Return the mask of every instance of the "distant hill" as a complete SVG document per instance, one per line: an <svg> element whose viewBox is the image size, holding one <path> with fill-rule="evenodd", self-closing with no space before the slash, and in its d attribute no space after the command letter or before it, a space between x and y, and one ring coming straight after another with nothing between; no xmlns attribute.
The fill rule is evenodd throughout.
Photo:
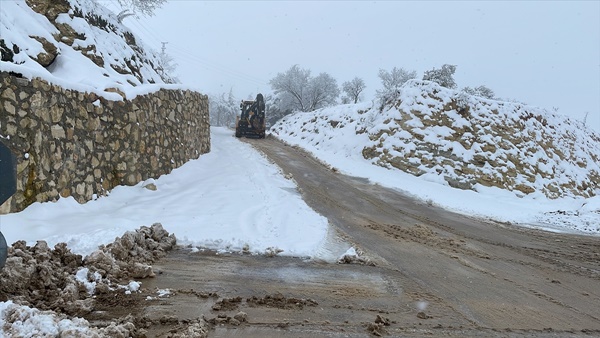
<svg viewBox="0 0 600 338"><path fill-rule="evenodd" d="M150 51L126 27L119 23L112 12L94 1L78 0L13 0L1 2L0 11L0 48L2 55L0 70L16 73L29 78L42 77L62 86L76 87L81 90L93 89L126 92L130 88L145 84L164 83L158 71L159 61L157 54Z"/></svg>
<svg viewBox="0 0 600 338"><path fill-rule="evenodd" d="M310 113L298 113L284 117L271 129L283 139L309 144L315 148L369 161L373 164L395 170L399 170L461 189L476 189L477 185L508 190L519 196L540 193L550 198L569 196L593 197L600 194L600 135L577 121L533 106L485 99L442 87L434 82L411 80L402 87L397 99L385 103L375 102L371 104L346 105L327 108Z"/></svg>

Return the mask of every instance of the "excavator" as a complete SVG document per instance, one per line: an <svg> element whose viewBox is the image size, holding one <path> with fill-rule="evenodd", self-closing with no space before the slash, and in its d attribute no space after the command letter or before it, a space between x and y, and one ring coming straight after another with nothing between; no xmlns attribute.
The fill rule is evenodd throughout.
<svg viewBox="0 0 600 338"><path fill-rule="evenodd" d="M235 136L239 138L243 136L253 138L265 138L266 121L265 116L265 103L263 95L258 93L255 100L243 100L240 105L241 112L240 116L236 117L236 127Z"/></svg>

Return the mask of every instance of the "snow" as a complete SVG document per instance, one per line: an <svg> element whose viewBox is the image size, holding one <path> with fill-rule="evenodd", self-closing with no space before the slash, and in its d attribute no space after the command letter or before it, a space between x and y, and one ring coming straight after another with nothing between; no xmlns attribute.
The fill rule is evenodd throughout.
<svg viewBox="0 0 600 338"><path fill-rule="evenodd" d="M96 282L100 280L101 276L98 272L94 272L92 276L94 280L90 282L88 276L90 272L88 268L80 268L77 272L75 276L76 276L76 280L80 282L86 289L89 295L93 295L95 292L96 286Z"/></svg>
<svg viewBox="0 0 600 338"><path fill-rule="evenodd" d="M72 198L63 198L55 202L33 204L23 211L1 216L2 230L9 244L21 239L33 244L38 240L45 239L51 247L60 242L66 242L73 252L84 255L89 254L102 244L107 244L127 231L158 222L168 231L175 234L180 245L230 251L241 251L245 248L254 253L264 253L267 249L275 247L283 251L281 255L304 257L315 257L326 250L326 240L328 229L328 221L307 206L297 191L294 181L285 178L279 169L251 147L235 138L232 131L224 128L213 128L211 133L212 151L176 169L170 174L146 181L131 187L119 186L112 190L109 195L80 205ZM142 187L151 183L157 187L156 192ZM336 257L320 257L333 261Z"/></svg>
<svg viewBox="0 0 600 338"><path fill-rule="evenodd" d="M138 292L140 288L142 283L137 281L131 281L125 286L119 286L122 288L126 290L125 293L126 294L130 294L134 292Z"/></svg>
<svg viewBox="0 0 600 338"><path fill-rule="evenodd" d="M277 252L281 255L316 258L333 261L345 255L356 256L355 248L333 252L328 220L310 209L302 199L293 180L287 179L279 169L251 147L233 137L232 131L222 128L211 128L212 151L185 164L171 173L130 187L118 186L108 195L80 205L72 197L46 203L35 203L21 212L0 216L0 227L9 244L21 239L33 246L37 240L46 240L50 246L65 241L73 253L86 255L128 231L160 222L167 231L175 234L180 245L188 246L191 253L206 248L221 251L249 251L256 254ZM287 142L298 145L345 174L367 178L372 182L396 189L428 203L473 216L561 232L600 235L600 196L585 199L572 196L552 200L539 193L519 195L506 190L477 185L474 190L453 189L438 175L431 172L419 177L377 166L362 156L361 150L371 142L368 130L387 130L394 122L385 120L369 111L373 101L354 105L342 105L315 113L302 113L286 117L276 135ZM131 48L113 35L88 25L85 21L63 15L58 20L72 25L86 40L76 40L74 45L82 47L94 44L106 63L100 68L72 47L54 39L55 28L45 17L34 12L22 0L2 1L0 8L0 34L8 46L19 45L22 51L14 56L18 64L0 61L0 70L17 72L28 78L38 77L68 89L92 92L111 100L123 100L119 94L104 92L108 88L118 88L128 99L164 88L194 90L186 85L164 85L152 68L140 64L143 81L129 75L118 74L111 66L120 64L133 55ZM0 327L19 336L55 336L89 332L89 322L79 318L67 319L52 313L15 304L11 300L0 303ZM564 164L550 165L558 156L539 151L527 155L542 172L565 172L574 177L582 177L596 165L581 148L595 146L582 143L575 150L586 166L577 171ZM451 149L459 157L473 157L477 148L466 149L458 143L444 140L451 132L449 127L420 130L426 140L439 143L441 149ZM46 69L31 59L42 50L41 44L28 36L42 36L62 51L55 64ZM381 148L408 151L417 149L408 132L381 137ZM429 114L427 109L438 107L442 104L413 90L414 97L403 101L401 107L417 106L425 110L424 120ZM89 275L88 269L80 269L75 276L92 295L99 275ZM86 12L100 12L108 18L112 15L103 6L80 0L70 0ZM464 127L469 123L453 110L448 115L454 129ZM515 103L513 113L503 110L489 119L514 119L521 108ZM412 129L425 128L421 119L412 119L405 124ZM4 316L10 314L21 318L7 329ZM129 293L139 291L140 283L132 280L126 287ZM469 135L480 142L498 143L480 135ZM487 109L498 109L498 103L489 100ZM159 290L158 297L168 296L170 290ZM563 121L552 118L550 122L560 126ZM448 93L442 90L443 99L448 100ZM112 19L111 24L126 29ZM144 188L154 183L156 190ZM575 125L570 132L580 132ZM335 128L329 121L338 122ZM481 104L473 109L483 109Z"/></svg>
<svg viewBox="0 0 600 338"><path fill-rule="evenodd" d="M339 260L337 261L342 260L346 257L353 258L357 258L358 256L358 254L355 248L353 247L351 247L337 259Z"/></svg>
<svg viewBox="0 0 600 338"><path fill-rule="evenodd" d="M253 253L268 253L326 260L333 263L343 251L335 252L331 250L328 221L308 207L302 199L293 180L286 179L279 169L246 143L241 142L233 136L233 131L223 128L213 128L211 133L212 147L211 152L187 163L170 174L142 182L133 187L119 186L108 195L81 205L71 198L60 199L56 202L36 203L21 212L0 216L1 229L9 243L24 239L32 246L38 240L46 240L51 247L60 242L66 242L73 253L87 255L102 244L108 244L126 231L159 222L169 231L175 233L179 245L191 245L194 253L200 247L223 251L238 251L247 250ZM0 303L0 326L5 331L21 336L56 336L77 332L85 335L95 333L87 321L80 318L69 319L51 312L14 304L10 301ZM96 283L101 277L96 273L90 276L87 267L76 272L76 279L83 284L90 295L94 294ZM118 285L127 294L138 292L141 286L140 281L131 281L126 285ZM6 328L4 318L16 315L22 318ZM170 290L159 290L156 297L167 297ZM154 191L142 187L151 183L158 189Z"/></svg>
<svg viewBox="0 0 600 338"><path fill-rule="evenodd" d="M288 143L305 149L323 162L336 168L346 175L366 178L371 182L395 189L430 204L460 213L486 219L559 232L595 235L600 235L600 196L597 189L595 197L588 198L567 194L561 198L551 199L538 191L529 194L476 184L473 190L463 190L450 187L444 178L447 173L455 171L453 166L438 166L431 169L418 167L426 172L418 177L397 169L375 165L376 160L366 160L361 151L367 146L376 145L378 151L385 149L391 156L418 148L414 138L400 127L396 135L390 135L390 126L399 114L397 108L390 108L381 112L371 108L379 106L377 102L364 102L356 105L345 105L326 108L310 113L298 113L286 116L271 128L273 135ZM534 111L547 119L557 150L544 150L530 140L526 143L533 152L519 153L514 145L504 152L499 147L497 153L483 152L481 148L488 144L497 144L503 141L481 131L471 149L467 150L458 143L446 140L450 127L425 127L424 122L439 103L428 98L424 100L428 105L419 101L427 91L434 91L447 103L453 93L432 83L421 81L414 81L403 86L400 107L414 117L405 124L406 128L439 146L439 150L452 149L453 154L468 161L476 154L482 154L503 164L498 171L514 165L505 159L510 155L517 156L537 166L539 172L553 172L554 180L538 176L534 186L540 189L553 182L560 184L569 180L583 181L592 170L600 173L599 164L589 154L600 155L599 137L593 131L563 117L543 111L534 107L523 107L519 104L505 103L467 97L473 110L480 110L482 114L470 118L476 118L505 121L509 119L519 120L524 111ZM580 158L585 167L563 161L553 152L558 152ZM455 125L459 127L467 123L457 114L449 114L448 118L455 119ZM481 170L491 176L500 174L487 163ZM519 132L525 134L531 131L541 135L538 124ZM408 158L417 166L421 164L420 157ZM563 139L560 133L565 131L572 139ZM493 115L492 109L497 110L497 114L504 115L501 119ZM418 154L431 159L433 155L429 153ZM370 139L374 135L381 135L374 141ZM412 113L419 110L422 118Z"/></svg>
<svg viewBox="0 0 600 338"><path fill-rule="evenodd" d="M0 216L0 225L8 243L25 239L29 244L43 238L52 246L59 242L66 242L72 251L84 255L89 254L101 244L106 244L127 231L160 221L168 231L176 233L178 244L233 251L249 248L251 252L260 253L277 248L284 255L311 257L322 250L328 229L327 220L314 212L303 202L293 182L285 179L274 166L248 146L234 139L229 130L214 129L212 152L158 179L141 183L134 187L116 187L109 197L97 199L81 206L72 198L61 199L55 203L36 203L20 213ZM52 83L74 90L95 92L109 99L122 100L119 94L103 92L105 88L115 87L125 93L128 99L163 88L176 89L193 89L183 85L172 85L143 83L130 75L117 73L110 65L118 66L134 55L132 49L118 36L90 25L83 19L62 14L56 21L71 25L85 40L76 40L75 45L83 46L96 45L96 52L104 56L105 66L100 68L80 52L53 37L57 30L47 18L31 10L23 0L4 2L1 8L0 32L7 45L18 44L22 50L15 56L22 64L0 62L0 70L18 72L29 78L40 77ZM56 61L46 70L31 58L42 51L41 44L28 36L41 36L54 44L61 51ZM125 30L103 6L86 1L72 0L83 12L99 13L115 27ZM141 71L151 72L146 80L161 80L145 65L141 65ZM156 192L141 187L153 182L157 187Z"/></svg>
<svg viewBox="0 0 600 338"><path fill-rule="evenodd" d="M157 53L146 47L140 39L136 37L136 43L142 51L142 55L137 55L133 48L120 36L89 24L84 19L61 13L57 19L57 23L69 24L84 40L76 39L72 46L55 39L53 34L59 33L56 27L44 16L33 11L24 0L2 1L0 8L0 35L9 49L14 45L20 46L20 52L15 54L14 59L15 63L0 61L0 71L19 73L30 79L37 77L64 88L84 92L92 92L107 99L119 101L123 99L119 94L104 91L109 88L117 88L130 100L137 96L154 92L162 88L189 90L195 90L194 86L179 84L165 85L157 72L147 63L141 62L140 57L145 58L154 64L158 64ZM92 1L80 0L70 0L71 4L81 9L83 13L93 12L100 15L121 34L125 32L135 35L117 21L113 13L103 6ZM31 37L33 36L42 37L54 45L60 52L56 59L49 67L45 68L33 59L43 50L41 43ZM104 64L101 68L95 64L79 50L74 49L87 47L95 45L95 55L104 59ZM125 68L128 61L138 66L142 78L117 72L113 67Z"/></svg>

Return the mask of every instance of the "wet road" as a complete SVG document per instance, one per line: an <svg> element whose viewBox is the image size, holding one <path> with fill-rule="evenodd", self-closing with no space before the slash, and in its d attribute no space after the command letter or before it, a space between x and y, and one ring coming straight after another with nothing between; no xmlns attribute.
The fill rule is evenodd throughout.
<svg viewBox="0 0 600 338"><path fill-rule="evenodd" d="M293 175L306 202L315 210L328 218L340 237L364 251L377 266L332 264L281 257L272 258L241 255L190 254L179 250L155 266L163 273L147 283L146 287L179 290L170 299L145 307L144 314L151 317L171 313L176 317L211 317L243 311L248 314L248 322L240 326L223 323L217 326L210 336L279 337L360 337L379 334L394 336L453 336L457 337L510 336L564 337L600 335L600 237L557 234L479 220L452 213L414 200L396 191L340 174L321 164L300 150L271 138L263 140L245 140L282 168L283 173ZM280 300L293 299L287 307L259 305L249 299L273 295ZM213 306L219 300L240 297L232 306L215 310ZM150 333L164 336L165 326ZM199 297L198 293L217 293L215 297Z"/></svg>

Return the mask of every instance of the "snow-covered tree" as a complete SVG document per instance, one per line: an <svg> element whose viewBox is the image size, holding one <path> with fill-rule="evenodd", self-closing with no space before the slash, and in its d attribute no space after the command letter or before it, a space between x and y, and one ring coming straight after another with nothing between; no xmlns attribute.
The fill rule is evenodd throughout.
<svg viewBox="0 0 600 338"><path fill-rule="evenodd" d="M434 69L424 72L423 80L433 81L444 87L452 89L456 88L457 86L453 77L456 70L456 65L444 64L441 69Z"/></svg>
<svg viewBox="0 0 600 338"><path fill-rule="evenodd" d="M338 87L337 82L330 74L322 72L316 77L310 79L307 96L308 104L308 111L314 111L314 110L335 104L337 99L340 95L340 91Z"/></svg>
<svg viewBox="0 0 600 338"><path fill-rule="evenodd" d="M322 73L313 78L310 74L310 70L301 68L296 64L285 72L277 74L269 83L273 90L275 95L279 98L279 102L287 104L280 107L283 110L311 111L329 105L334 104L340 92L335 79L326 73Z"/></svg>
<svg viewBox="0 0 600 338"><path fill-rule="evenodd" d="M350 81L347 81L342 84L342 90L345 92L346 96L342 98L342 103L359 103L362 93L366 87L366 85L363 79L356 77Z"/></svg>
<svg viewBox="0 0 600 338"><path fill-rule="evenodd" d="M267 125L273 125L280 119L287 115L291 114L293 112L291 108L292 106L292 99L291 95L285 93L277 95L269 94L264 95L266 109L266 113Z"/></svg>
<svg viewBox="0 0 600 338"><path fill-rule="evenodd" d="M235 119L239 112L239 102L235 98L231 89L228 94L222 93L219 95L211 95L209 98L209 108L210 124L213 126L233 126L235 123Z"/></svg>
<svg viewBox="0 0 600 338"><path fill-rule="evenodd" d="M379 76L382 81L383 89L377 91L377 97L385 101L392 100L398 97L400 91L400 87L405 83L410 80L416 78L416 71L408 71L402 68L395 67L390 71L382 69L379 70Z"/></svg>
<svg viewBox="0 0 600 338"><path fill-rule="evenodd" d="M161 7L168 0L117 0L117 1L121 9L117 16L119 22L122 22L126 17L133 16L139 17L141 15L148 16L152 16L155 10Z"/></svg>
<svg viewBox="0 0 600 338"><path fill-rule="evenodd" d="M157 72L158 72L162 80L166 83L178 83L180 82L176 74L177 63L175 63L173 57L168 54L163 50L158 56L159 63L157 68Z"/></svg>
<svg viewBox="0 0 600 338"><path fill-rule="evenodd" d="M482 97L488 99L495 99L495 93L489 88L483 85L473 88L469 87L465 87L461 90L471 95Z"/></svg>
<svg viewBox="0 0 600 338"><path fill-rule="evenodd" d="M301 69L298 65L294 65L284 73L278 73L269 83L273 90L275 95L280 95L284 96L289 95L288 97L291 110L306 111L306 91L307 93L310 77L310 70L305 69Z"/></svg>

